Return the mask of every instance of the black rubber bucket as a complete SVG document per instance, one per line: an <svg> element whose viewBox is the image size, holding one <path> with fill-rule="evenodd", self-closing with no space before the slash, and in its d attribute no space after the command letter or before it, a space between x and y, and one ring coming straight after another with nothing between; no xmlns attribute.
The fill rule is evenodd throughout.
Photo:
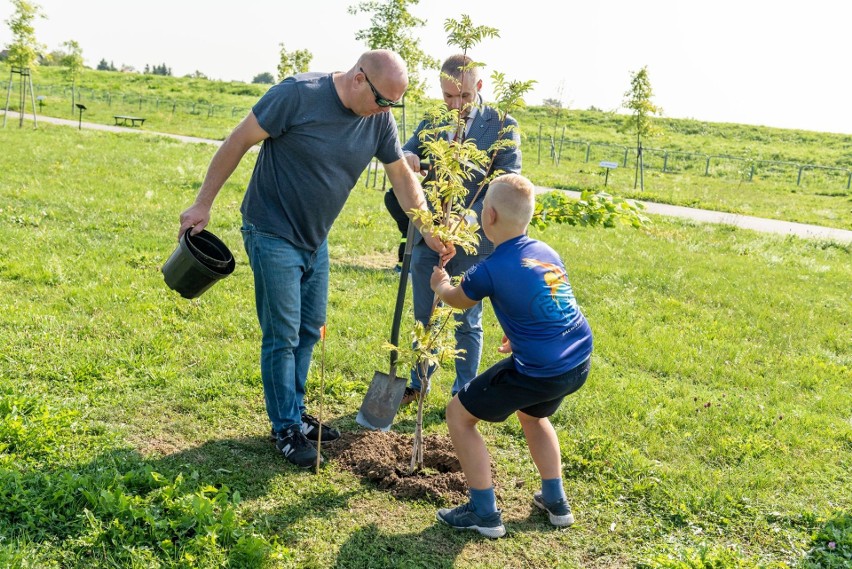
<svg viewBox="0 0 852 569"><path fill-rule="evenodd" d="M219 280L231 274L235 267L235 261L229 249L221 240L205 229L195 235L190 235L191 227L182 235L178 246L161 269L167 286L185 298L197 298Z"/></svg>

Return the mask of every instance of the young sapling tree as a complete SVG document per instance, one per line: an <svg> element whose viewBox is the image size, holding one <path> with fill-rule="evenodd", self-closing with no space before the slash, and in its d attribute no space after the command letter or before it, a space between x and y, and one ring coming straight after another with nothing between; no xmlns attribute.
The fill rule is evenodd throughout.
<svg viewBox="0 0 852 569"><path fill-rule="evenodd" d="M655 134L657 130L650 117L654 115L662 115L662 109L654 104L651 100L653 93L648 74L646 65L637 72L631 74L631 87L624 95L623 106L632 112L624 124L621 130L635 132L637 143L637 157L634 180L634 189L636 189L637 181L641 182L641 190L644 191L644 168L642 146L642 137Z"/></svg>

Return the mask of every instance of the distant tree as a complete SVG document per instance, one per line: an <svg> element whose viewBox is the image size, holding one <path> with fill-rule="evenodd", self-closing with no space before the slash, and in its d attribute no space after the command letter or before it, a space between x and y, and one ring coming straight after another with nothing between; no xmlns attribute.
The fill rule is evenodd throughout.
<svg viewBox="0 0 852 569"><path fill-rule="evenodd" d="M101 59L97 66L97 70L104 71L116 71L116 67L115 67L113 62L108 63L105 59Z"/></svg>
<svg viewBox="0 0 852 569"><path fill-rule="evenodd" d="M422 69L437 69L439 64L438 60L426 54L420 47L420 40L414 37L412 31L416 28L425 26L426 20L415 17L408 10L409 5L417 5L420 0L386 0L382 2L371 0L362 2L348 8L349 13L354 15L362 12L371 14L370 27L358 31L355 36L357 40L364 41L370 49L388 49L394 51L400 55L408 67L409 83L405 96L407 100L418 101L424 97L426 84L420 73Z"/></svg>
<svg viewBox="0 0 852 569"><path fill-rule="evenodd" d="M71 111L73 116L76 100L76 84L81 76L84 65L82 50L78 42L74 40L69 40L60 45L68 50L59 61L65 68L64 75L66 79L71 82L72 101L71 102Z"/></svg>
<svg viewBox="0 0 852 569"><path fill-rule="evenodd" d="M564 85L564 80L557 86L556 97L552 98L544 99L543 104L549 114L553 115L554 119L554 127L558 126L563 110L565 106L563 101Z"/></svg>
<svg viewBox="0 0 852 569"><path fill-rule="evenodd" d="M168 67L164 63L160 65L148 66L150 65L146 64L144 70L144 74L149 74L165 76L172 76L172 69Z"/></svg>
<svg viewBox="0 0 852 569"><path fill-rule="evenodd" d="M202 72L198 70L197 70L190 74L188 74L184 77L195 79L209 79L207 75ZM169 75L171 74L169 69Z"/></svg>
<svg viewBox="0 0 852 569"><path fill-rule="evenodd" d="M119 69L122 73L135 73L137 72L136 68L131 65L126 64L122 63Z"/></svg>
<svg viewBox="0 0 852 569"><path fill-rule="evenodd" d="M67 54L62 49L57 49L48 53L42 54L38 56L39 65L44 66L60 66L62 58Z"/></svg>
<svg viewBox="0 0 852 569"><path fill-rule="evenodd" d="M280 43L280 61L277 69L278 73L278 80L280 81L287 77L308 71L311 62L313 58L313 54L306 49L289 52L285 49L284 43Z"/></svg>
<svg viewBox="0 0 852 569"><path fill-rule="evenodd" d="M275 81L275 77L271 73L267 72L263 72L255 76L252 80L252 84L273 84Z"/></svg>
<svg viewBox="0 0 852 569"><path fill-rule="evenodd" d="M634 181L634 190L639 182L641 182L641 188L644 192L643 160L642 151L642 137L653 135L657 130L651 120L651 115L662 115L662 109L651 102L653 92L647 72L647 65L637 72L631 74L631 87L624 95L623 107L630 110L632 114L624 123L621 130L635 132L637 143L637 158Z"/></svg>
<svg viewBox="0 0 852 569"><path fill-rule="evenodd" d="M39 55L45 50L44 46L38 43L35 36L34 19L45 17L39 5L25 0L11 0L14 10L13 15L6 21L12 34L12 42L7 45L8 51L8 62L12 67L27 69L37 65Z"/></svg>

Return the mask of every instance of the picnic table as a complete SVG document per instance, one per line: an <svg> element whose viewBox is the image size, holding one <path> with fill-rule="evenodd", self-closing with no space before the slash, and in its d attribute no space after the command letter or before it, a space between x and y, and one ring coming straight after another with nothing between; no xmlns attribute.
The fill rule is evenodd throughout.
<svg viewBox="0 0 852 569"><path fill-rule="evenodd" d="M145 118L129 116L121 115L114 115L115 125L129 126L133 127L137 126L141 126L144 124Z"/></svg>

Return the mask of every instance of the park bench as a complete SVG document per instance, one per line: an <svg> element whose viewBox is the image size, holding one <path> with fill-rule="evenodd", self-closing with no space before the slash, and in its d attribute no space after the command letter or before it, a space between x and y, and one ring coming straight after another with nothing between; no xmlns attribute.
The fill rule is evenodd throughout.
<svg viewBox="0 0 852 569"><path fill-rule="evenodd" d="M134 127L138 125L141 126L144 124L145 118L129 116L119 115L114 115L115 125L130 126Z"/></svg>

